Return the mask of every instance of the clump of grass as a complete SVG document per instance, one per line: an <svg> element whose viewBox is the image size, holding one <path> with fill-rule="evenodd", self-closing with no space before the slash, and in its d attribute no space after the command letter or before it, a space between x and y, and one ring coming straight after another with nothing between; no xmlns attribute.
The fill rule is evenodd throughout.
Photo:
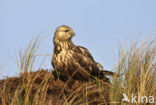
<svg viewBox="0 0 156 105"><path fill-rule="evenodd" d="M36 40L31 40L28 46L27 45L23 52L21 49L19 53L19 58L20 60L18 64L19 70L20 68L20 73L24 73L29 72L33 70L34 62L35 64L36 54L40 45L40 36L39 35L34 39Z"/></svg>
<svg viewBox="0 0 156 105"><path fill-rule="evenodd" d="M39 48L41 40L40 41L40 36L38 36L34 39L36 40L31 40L29 44L25 49L23 53L21 50L19 54L20 60L20 65L19 63L20 73L22 78L21 79L21 83L15 92L13 99L11 103L13 105L42 105L46 103L46 91L48 88L48 84L47 82L52 78L52 74L50 73L44 74L43 77L45 78L39 77L41 76L41 72L40 71L38 72L34 75L31 74L31 72L33 69L36 57L37 54L36 54ZM38 88L35 88L35 87L35 83L37 78L43 79L39 85L40 86L36 85ZM34 88L36 89L35 91ZM32 97L33 96L35 97Z"/></svg>
<svg viewBox="0 0 156 105"><path fill-rule="evenodd" d="M120 48L120 52L119 57L120 55L120 60L117 68L116 71L118 73L119 77L113 77L112 87L111 92L111 97L110 97L112 105L125 105L125 102L122 102L123 97L123 93L127 96L130 101L130 103L127 102L126 105L131 104L132 93L135 96L137 96L137 103L134 104L139 104L141 103L145 105L146 105L149 103L149 100L144 99L143 102L140 99L138 102L138 97L143 96L148 96L146 97L153 96L156 100L156 43L155 39L154 41L143 43L142 43L138 48L136 43L133 45L125 52L123 48ZM148 102L144 102L147 101L148 101Z"/></svg>
<svg viewBox="0 0 156 105"><path fill-rule="evenodd" d="M20 77L18 78L15 77L7 79L3 81L0 81L2 86L0 86L0 91L1 101L3 105L8 105L6 104L13 105L42 105L45 103L46 93L45 91L47 90L48 86L47 82L52 78L52 74L51 73L47 73L45 72L42 78L42 73L39 71L33 75L33 68L35 61L38 49L40 45L40 36L37 36L35 39L30 41L29 45L25 47L24 51L20 50L19 54L20 62L19 60L18 66L20 70ZM41 82L42 83L36 85L35 83L39 78ZM38 88L35 87L37 86ZM35 97L32 97L33 96Z"/></svg>

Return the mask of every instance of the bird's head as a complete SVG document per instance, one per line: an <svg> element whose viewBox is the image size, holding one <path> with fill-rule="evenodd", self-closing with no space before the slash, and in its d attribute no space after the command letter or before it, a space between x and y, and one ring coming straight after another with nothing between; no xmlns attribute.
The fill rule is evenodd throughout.
<svg viewBox="0 0 156 105"><path fill-rule="evenodd" d="M54 39L56 39L60 41L66 41L71 40L71 39L75 34L73 30L68 26L64 25L63 25L61 26L60 26L56 29Z"/></svg>

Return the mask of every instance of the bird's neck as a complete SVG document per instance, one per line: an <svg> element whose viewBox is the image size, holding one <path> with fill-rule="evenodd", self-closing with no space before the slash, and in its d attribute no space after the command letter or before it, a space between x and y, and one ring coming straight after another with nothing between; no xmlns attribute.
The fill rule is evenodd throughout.
<svg viewBox="0 0 156 105"><path fill-rule="evenodd" d="M71 49L75 46L71 40L66 41L62 41L54 40L54 50L60 51L63 50L67 50Z"/></svg>

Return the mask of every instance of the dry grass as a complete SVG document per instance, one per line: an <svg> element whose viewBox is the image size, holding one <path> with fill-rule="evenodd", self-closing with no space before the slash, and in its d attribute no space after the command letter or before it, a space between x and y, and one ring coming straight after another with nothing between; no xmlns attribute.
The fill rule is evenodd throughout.
<svg viewBox="0 0 156 105"><path fill-rule="evenodd" d="M72 86L68 86L67 83L57 80L55 80L50 70L39 70L35 72L32 72L35 61L37 51L39 47L39 37L35 38L37 39L31 41L29 45L25 48L24 52L20 51L20 58L18 66L20 71L20 76L16 77L8 78L0 81L0 104L5 105L81 105L98 105L96 104L106 105L110 104L115 105L127 105L132 103L122 102L123 97L122 93L126 94L129 99L131 99L131 94L143 96L148 96L146 97L153 96L156 100L156 55L156 42L155 40L148 43L143 43L138 47L134 44L128 49L124 49L120 47L119 52L120 60L118 64L118 68L114 71L119 75L112 77L112 83L105 82L102 80L98 80L87 82L83 82L75 81ZM145 102L141 104L148 105ZM140 103L134 103L139 104Z"/></svg>
<svg viewBox="0 0 156 105"><path fill-rule="evenodd" d="M24 53L21 49L19 53L19 58L18 67L20 71L20 73L25 73L29 72L33 70L34 62L35 64L36 54L40 45L40 39L41 41L40 36L39 34L35 39L36 40L31 40L28 46L26 46L25 50L24 48Z"/></svg>
<svg viewBox="0 0 156 105"><path fill-rule="evenodd" d="M50 72L46 70L40 70L36 72L32 72L21 74L21 76L20 77L16 77L10 78L3 80L0 81L0 91L1 89L0 98L0 103L4 105L53 105L70 105L89 104L94 105L98 103L105 103L108 101L109 97L109 89L110 87L108 83L103 83L102 81L96 82L98 81L90 82L80 82L76 81L71 88L70 86L69 86L64 82L57 80L55 80L51 72Z"/></svg>
<svg viewBox="0 0 156 105"><path fill-rule="evenodd" d="M132 97L132 92L134 96L148 96L146 97L153 96L156 100L156 42L155 40L153 41L147 42L142 43L138 48L137 45L138 44L133 44L125 53L124 49L120 47L120 59L117 70L115 71L118 73L119 77L114 77L113 79L111 93L111 101L113 104L113 102L117 104L115 105L128 105L128 103L125 104L124 101L122 104L123 92L130 100ZM144 99L144 102L141 104L147 105L147 104ZM136 104L139 105L138 101L138 99Z"/></svg>

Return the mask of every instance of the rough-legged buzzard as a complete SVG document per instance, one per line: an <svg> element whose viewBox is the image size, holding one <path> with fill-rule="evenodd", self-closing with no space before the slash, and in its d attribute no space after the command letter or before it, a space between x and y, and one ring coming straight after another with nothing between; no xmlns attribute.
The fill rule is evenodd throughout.
<svg viewBox="0 0 156 105"><path fill-rule="evenodd" d="M54 49L53 53L52 64L54 68L55 69L53 73L55 77L61 79L62 81L66 81L71 78L75 80L80 80L82 81L89 80L89 78L95 77L99 78L103 78L107 79L105 76L105 74L112 75L113 73L111 72L102 70L102 66L99 63L95 62L92 56L88 50L86 48L79 46L74 45L74 44L71 39L75 34L73 30L68 26L64 25L62 25L56 29L55 34L53 39L54 45Z"/></svg>

